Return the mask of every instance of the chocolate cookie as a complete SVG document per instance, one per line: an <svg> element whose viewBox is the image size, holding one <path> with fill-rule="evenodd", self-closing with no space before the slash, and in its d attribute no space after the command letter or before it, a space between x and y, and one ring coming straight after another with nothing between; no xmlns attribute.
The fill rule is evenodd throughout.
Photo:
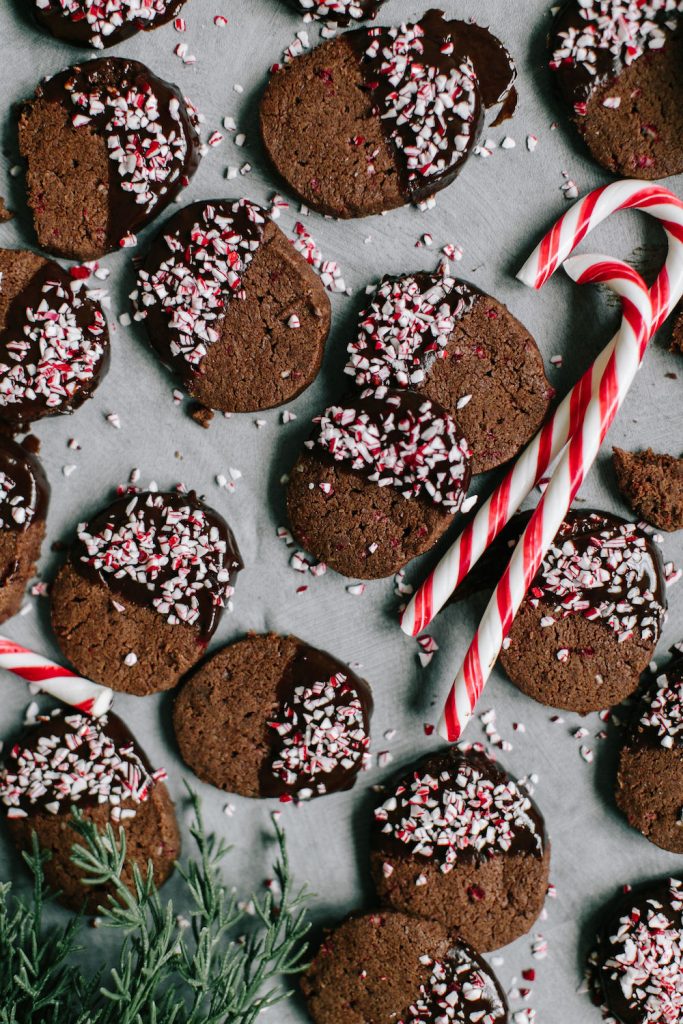
<svg viewBox="0 0 683 1024"><path fill-rule="evenodd" d="M547 890L550 854L543 818L525 790L485 754L451 749L427 756L387 786L385 798L375 811L371 859L372 873L381 902L403 912L439 921L482 952L498 948L527 933L542 910Z"/></svg>
<svg viewBox="0 0 683 1024"><path fill-rule="evenodd" d="M286 802L294 798L307 799L351 788L369 756L369 728L373 705L369 686L342 662L292 636L250 635L218 652L183 685L174 705L174 727L182 758L201 779L225 790L249 797L277 797Z"/></svg>
<svg viewBox="0 0 683 1024"><path fill-rule="evenodd" d="M329 933L323 942L311 966L302 977L301 986L313 1021L318 1024L410 1024L417 1021L462 1024L508 1024L507 1003L495 975L473 949L437 922L421 920L404 914L383 911L351 917Z"/></svg>
<svg viewBox="0 0 683 1024"><path fill-rule="evenodd" d="M26 585L35 572L45 532L45 523L50 493L50 488L39 459L24 447L7 438L0 437L0 623L18 613L21 606Z"/></svg>
<svg viewBox="0 0 683 1024"><path fill-rule="evenodd" d="M328 20L344 27L354 21L374 18L385 0L287 0L291 8L315 20Z"/></svg>
<svg viewBox="0 0 683 1024"><path fill-rule="evenodd" d="M598 958L599 980L609 1012L622 1024L654 1024L658 1022L679 1022L683 1017L683 882L673 878L641 887L635 892L628 892L619 902L618 909L609 914L602 930Z"/></svg>
<svg viewBox="0 0 683 1024"><path fill-rule="evenodd" d="M315 430L290 474L287 497L288 512L293 534L308 551L344 575L363 578L381 578L396 572L414 557L425 552L445 533L463 502L470 479L470 456L468 444L454 419L437 403L411 391L367 391L341 405L332 406L314 420Z"/></svg>
<svg viewBox="0 0 683 1024"><path fill-rule="evenodd" d="M395 278L385 276L360 315L357 338L349 344L346 371L362 387L410 388L443 405L458 421L473 451L472 473L485 472L513 458L542 425L553 391L546 378L542 358L533 338L501 302L445 272L421 273Z"/></svg>
<svg viewBox="0 0 683 1024"><path fill-rule="evenodd" d="M135 232L151 221L175 199L197 169L200 154L195 112L175 86L160 79L139 61L109 56L74 66L40 83L34 99L24 104L19 117L19 148L27 163L28 201L40 247L70 259L92 260L122 246L135 244Z"/></svg>
<svg viewBox="0 0 683 1024"><path fill-rule="evenodd" d="M92 913L107 899L108 889L104 885L86 886L70 858L72 845L80 840L70 825L73 805L102 832L110 823L116 832L124 828L128 857L121 877L132 888L133 863L144 873L151 860L157 886L168 879L180 850L180 837L172 802L162 780L167 776L164 770L155 771L123 722L113 712L97 720L75 711L56 711L44 716L11 748L0 772L0 802L4 807L10 836L21 850L31 850L34 831L42 848L52 855L43 865L48 886L59 894L61 901L76 911L84 906Z"/></svg>
<svg viewBox="0 0 683 1024"><path fill-rule="evenodd" d="M542 703L584 714L619 703L636 690L640 675L648 666L658 641L666 609L665 583L660 552L655 543L635 526L607 512L571 511L549 550L517 616L500 657L500 664L514 684L523 692Z"/></svg>
<svg viewBox="0 0 683 1024"><path fill-rule="evenodd" d="M670 351L675 352L679 354L683 354L683 306L679 303L674 313L673 324L670 341Z"/></svg>
<svg viewBox="0 0 683 1024"><path fill-rule="evenodd" d="M13 218L13 214L7 207L4 199L0 196L0 223L5 223Z"/></svg>
<svg viewBox="0 0 683 1024"><path fill-rule="evenodd" d="M631 453L618 448L613 448L613 460L619 488L628 504L647 522L665 531L675 531L683 528L683 460L666 454L657 454L651 449L638 453Z"/></svg>
<svg viewBox="0 0 683 1024"><path fill-rule="evenodd" d="M46 416L73 411L92 395L109 366L109 335L100 304L73 289L70 276L57 264L29 251L0 249L0 422L13 432L23 431L32 422Z"/></svg>
<svg viewBox="0 0 683 1024"><path fill-rule="evenodd" d="M445 21L441 12L430 10L418 23L389 28L361 28L332 39L274 72L259 107L261 131L267 154L288 185L306 204L323 213L344 218L364 216L423 201L452 182L477 142L483 125L483 109L502 101L511 91L516 72L508 51L489 31L461 21Z"/></svg>
<svg viewBox="0 0 683 1024"><path fill-rule="evenodd" d="M561 94L569 109L571 118L583 137L594 159L609 171L619 175L645 179L657 179L681 173L683 169L683 29L680 16L683 6L680 0L570 0L561 9L554 23L549 42L550 65Z"/></svg>
<svg viewBox="0 0 683 1024"><path fill-rule="evenodd" d="M630 824L658 846L676 853L683 853L683 656L677 654L664 672L654 680L637 704L621 753L616 792L617 803L627 817Z"/></svg>
<svg viewBox="0 0 683 1024"><path fill-rule="evenodd" d="M175 687L181 675L200 659L229 602L235 578L243 566L234 536L222 516L199 499L195 493L142 492L123 496L87 523L80 523L69 560L59 572L52 589L52 625L63 653L82 675L118 690L140 696Z"/></svg>
<svg viewBox="0 0 683 1024"><path fill-rule="evenodd" d="M157 355L180 375L189 393L207 407L229 412L255 411L282 404L296 397L314 380L320 368L331 319L330 302L322 282L264 210L247 199L199 201L187 207L166 222L139 271L137 291L132 295Z"/></svg>
<svg viewBox="0 0 683 1024"><path fill-rule="evenodd" d="M140 31L153 29L170 21L180 12L185 0L106 0L106 4L98 0L34 0L34 15L38 24L58 39L81 46L91 46L98 49L109 47L129 38Z"/></svg>

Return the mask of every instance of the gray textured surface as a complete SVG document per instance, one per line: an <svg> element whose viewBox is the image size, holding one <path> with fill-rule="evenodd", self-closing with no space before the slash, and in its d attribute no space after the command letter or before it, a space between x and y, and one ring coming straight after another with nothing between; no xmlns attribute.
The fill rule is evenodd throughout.
<svg viewBox="0 0 683 1024"><path fill-rule="evenodd" d="M449 15L473 16L497 29L519 62L521 102L514 120L486 134L499 142L508 134L517 148L497 151L487 160L473 157L454 186L439 195L436 209L424 214L408 209L362 222L336 224L311 214L306 223L326 257L338 260L355 297L334 296L334 328L318 381L290 407L299 419L282 426L280 411L267 412L262 430L249 415L216 419L209 433L198 428L171 399L173 382L148 351L140 331L116 324L131 286L130 251L108 257L113 357L111 371L92 402L71 418L54 419L37 427L53 491L48 540L67 539L79 518L96 510L134 466L164 487L182 479L226 514L237 536L248 569L240 577L233 615L226 615L214 640L215 648L250 629L291 631L349 661L359 662L375 693L374 753L390 749L394 762L365 774L354 792L283 811L296 875L316 892L315 919L329 922L372 900L365 855L372 785L436 742L424 734L423 723L433 721L475 624L481 604L446 611L432 630L441 648L426 671L419 666L416 644L399 632L391 581L371 583L361 598L347 594L344 581L333 573L305 580L288 567L289 553L274 533L285 521L280 476L289 469L312 414L343 388L344 343L362 287L384 273L433 267L441 245L455 241L465 252L457 270L508 304L535 334L545 358L562 352L564 367L549 366L550 379L563 391L611 336L616 313L594 290L579 290L559 276L537 295L515 282L514 273L543 230L568 206L560 190L565 170L583 192L607 179L587 160L549 92L542 44L549 14L541 0L443 0ZM505 951L500 974L505 986L522 967L537 967L532 999L540 1024L586 1024L600 1018L579 988L582 954L596 909L620 884L675 870L680 860L655 849L623 822L612 802L615 742L593 738L601 727L596 715L586 719L596 763L584 764L571 731L580 724L576 715L551 725L551 711L523 698L496 672L481 707L496 706L499 732L515 746L502 760L516 774L538 773L536 797L546 815L553 844L552 879L559 895L533 933ZM236 149L230 137L207 153L185 198L246 195L265 202L279 185L265 164L255 130L256 105L270 65L290 43L302 23L277 0L189 0L184 12L189 30L181 37L170 26L136 38L112 51L144 60L158 73L179 83L205 115L204 138L231 113L247 136L245 149ZM22 178L8 173L17 160L11 105L31 94L38 79L77 59L79 52L40 34L25 15L31 0L6 0L0 7L0 71L5 112L0 190L20 216L0 228L0 246L33 244L23 205ZM683 446L680 381L665 378L667 371L683 372L683 365L657 340L608 440L625 446L649 445L679 455ZM269 852L261 843L269 808L233 798L234 818L223 816L228 797L197 782L210 824L237 844L226 869L232 882L245 890L268 874ZM155 762L169 766L171 790L180 798L185 771L177 756L169 726L169 696L141 701L120 695L116 707L141 738ZM591 238L590 248L624 256L660 240L644 220L632 215L614 218ZM27 614L4 627L13 638L55 655L45 599L29 599ZM606 449L580 496L591 504L621 511ZM3 676L0 735L8 735L19 726L28 697L23 686ZM671 614L658 656L683 635L682 588L670 593ZM415 0L388 0L383 20L398 20L424 9ZM0 842L0 876L23 877L3 838ZM232 495L216 486L214 478L233 466L244 473ZM284 1024L307 1019L304 1010L294 1004L272 1015ZM550 955L537 963L530 955L536 933L547 937ZM252 173L226 183L225 167L250 161ZM683 541L675 536L665 540L666 558L683 558ZM185 40L197 64L184 66L172 51ZM51 579L56 557L45 551L42 578ZM432 250L414 246L425 230L435 237ZM290 231L297 216L293 205L279 223ZM528 152L524 141L530 132L540 139L535 153ZM123 426L116 432L104 417L114 410ZM217 12L229 16L227 29L213 26ZM419 581L424 571L415 563L407 576ZM81 441L82 451L67 450L71 436ZM512 722L524 722L527 732L513 734ZM87 941L94 955L101 932ZM482 738L477 721L467 738ZM68 479L61 467L76 464Z"/></svg>

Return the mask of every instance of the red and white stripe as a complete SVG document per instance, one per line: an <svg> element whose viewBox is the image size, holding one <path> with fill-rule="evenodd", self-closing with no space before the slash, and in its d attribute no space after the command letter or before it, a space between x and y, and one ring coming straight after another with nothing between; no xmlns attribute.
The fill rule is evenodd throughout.
<svg viewBox="0 0 683 1024"><path fill-rule="evenodd" d="M597 388L614 349L615 337L591 367L576 384L506 475L503 481L466 527L414 595L401 616L401 628L409 635L416 636L427 628L454 591L546 472L580 425L589 402ZM517 276L523 283L538 289L594 227L611 214L626 209L641 209L660 220L668 236L669 250L666 263L651 289L650 296L653 309L653 331L657 329L670 313L681 295L672 282L678 282L683 275L683 203L670 191L657 185L645 185L637 181L619 181L594 191L574 205L556 224L532 253Z"/></svg>
<svg viewBox="0 0 683 1024"><path fill-rule="evenodd" d="M94 683L80 676L40 655L33 652L4 636L0 636L0 667L36 686L42 691L94 717L98 717L106 713L111 706L113 698L112 690Z"/></svg>
<svg viewBox="0 0 683 1024"><path fill-rule="evenodd" d="M581 424L572 436L494 592L460 671L449 693L439 727L440 734L452 742L458 739L472 714L528 589L588 472L641 364L649 340L654 332L652 306L647 286L638 272L625 263L603 256L588 255L572 257L563 264L570 276L579 283L602 283L621 297L623 314L622 323L605 370L586 408Z"/></svg>

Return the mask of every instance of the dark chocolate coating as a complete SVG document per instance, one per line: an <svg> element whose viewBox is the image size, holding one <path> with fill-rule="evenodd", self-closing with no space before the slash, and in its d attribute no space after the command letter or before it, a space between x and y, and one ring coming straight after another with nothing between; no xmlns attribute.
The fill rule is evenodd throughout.
<svg viewBox="0 0 683 1024"><path fill-rule="evenodd" d="M294 783L288 782L281 771L278 775L274 770L274 762L281 758L284 747L282 739L273 725L290 720L295 688L311 687L328 680L339 673L346 677L345 681L335 692L334 707L350 708L353 703L360 702L366 738L369 734L369 728L373 707L373 699L368 685L342 662L325 652L301 643L278 684L277 695L280 704L274 723L268 723L268 737L272 753L261 771L261 797L280 797L286 795L294 795L304 789L316 790L316 786L323 785L326 793L348 790L353 787L357 776L363 765L363 752L368 746L361 741L350 741L350 747L356 759L351 767L339 763L331 772L320 772L313 775L305 772L298 772Z"/></svg>
<svg viewBox="0 0 683 1024"><path fill-rule="evenodd" d="M385 0L342 0L347 8L347 13L340 10L329 10L327 6L330 1L333 5L336 0L312 0L313 6L304 4L302 0L286 0L289 6L301 14L310 14L313 18L333 22L341 26L346 26L359 20L374 19Z"/></svg>
<svg viewBox="0 0 683 1024"><path fill-rule="evenodd" d="M577 61L572 58L564 59L557 64L552 59L551 66L561 93L570 105L585 103L596 89L613 79L632 61L631 57L627 60L627 38L618 25L609 31L622 40L617 47L606 45L596 45L590 48L595 56L592 73L587 69L585 61ZM551 60L564 43L563 32L586 34L591 31L598 41L602 34L607 42L607 30L600 28L595 20L586 19L581 16L581 7L577 0L568 0L557 14L550 33L549 46ZM668 23L680 21L678 11L666 10L664 6L660 10L653 13L650 5L637 4L639 16L648 23L654 23L667 36L672 35ZM643 54L634 59L639 60L647 56L648 52L657 53L657 48L650 51L646 48ZM614 22L618 22L618 16L613 16Z"/></svg>
<svg viewBox="0 0 683 1024"><path fill-rule="evenodd" d="M169 538L182 543L173 525L169 528L165 515L168 510L179 513L183 511L189 524L193 523L193 512L202 512L206 518L207 529L215 530L219 539L225 546L225 552L208 563L205 556L194 562L184 580L197 604L196 624L203 639L209 639L220 621L227 589L243 566L237 543L227 523L221 515L201 501L194 492L183 494L175 492L142 492L121 497L87 524L85 531L90 537L109 536L112 531L127 530L129 534L130 513L142 511L145 529L156 531L153 546L155 560L161 550L160 536L166 550ZM154 600L165 600L162 586L178 577L172 557L159 566L153 578L142 582L132 577L130 571L107 570L95 566L84 542L79 537L71 549L70 562L74 569L89 582L103 585L124 600L149 608ZM137 565L129 566L133 571L145 573L149 557L141 547ZM111 564L115 560L108 555Z"/></svg>
<svg viewBox="0 0 683 1024"><path fill-rule="evenodd" d="M471 62L474 73L469 115L463 118L452 113L440 130L440 139L446 141L446 148L439 150L438 160L445 165L435 171L431 166L423 171L408 167L405 151L415 145L415 128L410 117L398 123L386 113L396 109L396 94L405 84L405 78L397 86L394 75L387 72L384 48L391 43L390 31L385 28L359 29L345 37L357 53L365 83L388 140L394 151L406 196L412 202L422 201L454 180L478 138L483 125L483 109L503 100L512 88L516 73L510 54L500 41L485 28L465 22L444 19L442 11L431 9L417 23L423 32L421 65L438 69L441 74L448 75L467 61ZM372 56L368 54L369 46L373 48Z"/></svg>
<svg viewBox="0 0 683 1024"><path fill-rule="evenodd" d="M25 531L32 525L45 520L50 499L50 487L42 465L37 456L25 447L8 438L2 437L0 441L0 529ZM14 484L11 488L6 490L4 476ZM17 508L23 510L24 514L20 522L17 517Z"/></svg>
<svg viewBox="0 0 683 1024"><path fill-rule="evenodd" d="M128 176L121 176L114 160L109 160L109 219L107 235L107 251L115 250L126 235L136 232L156 217L174 200L196 171L200 157L200 141L194 120L178 87L159 78L141 62L117 57L103 57L74 66L42 82L36 90L36 99L60 105L70 118L85 111L91 122L83 129L102 134L108 140L116 134L123 141L129 137L136 150L142 147L140 133L132 130L129 136L126 131L111 125L113 112L105 103L102 112L93 114L73 101L74 94L124 95L128 90L135 89L142 95L152 94L158 102L158 116L154 122L161 127L165 139L182 136L184 143L183 159L172 156L170 173L161 181L145 180L150 196L148 203L137 203L138 191L123 189L122 182L129 183ZM177 106L177 120L171 114L171 109Z"/></svg>
<svg viewBox="0 0 683 1024"><path fill-rule="evenodd" d="M526 806L524 810L515 808L516 819L509 822L510 843L505 852L494 843L485 842L481 850L477 850L472 837L461 837L462 843L456 847L449 843L436 841L438 836L449 832L450 827L445 821L442 826L436 825L431 840L425 835L423 842L431 847L431 854L416 849L416 842L399 838L397 833L410 836L412 832L411 819L420 819L414 812L423 809L429 818L429 805L420 804L415 808L409 802L413 784L428 777L434 782L429 787L429 800L444 808L444 793L457 794L467 802L466 787L479 779L479 785L490 784L492 792L513 782L507 772L483 753L450 748L439 753L427 755L387 786L382 805L394 795L396 799L396 808L376 816L372 836L373 848L393 857L433 859L444 864L455 849L455 861L488 861L495 856L520 853L542 859L547 843L544 820L540 812L524 789L518 790ZM480 812L483 819L489 815L498 822L504 815L503 807L511 805L505 800L498 809L494 804ZM452 822L455 831L463 820L462 815Z"/></svg>
<svg viewBox="0 0 683 1024"><path fill-rule="evenodd" d="M626 739L626 744L629 748L637 750L645 748L657 750L663 746L662 740L667 737L667 745L678 750L683 746L683 653L675 652L673 658L648 686L635 706Z"/></svg>
<svg viewBox="0 0 683 1024"><path fill-rule="evenodd" d="M651 883L623 896L603 926L598 947L598 972L607 1007L621 1024L647 1024L654 1021L680 1021L683 1010L683 884L677 878Z"/></svg>
<svg viewBox="0 0 683 1024"><path fill-rule="evenodd" d="M249 204L265 218L258 224L248 216L246 205L239 206L237 200L217 199L198 201L185 207L168 221L153 242L141 268L151 277L157 274L164 263L173 263L174 253L167 241L171 237L179 247L180 257L178 263L183 268L187 267L193 275L201 276L202 264L194 257L195 249L203 250L192 241L192 229L196 223L210 231L216 227L212 218L207 217L207 210L212 209L221 217L231 217L234 232L249 250L251 257L256 250L252 247L260 244L263 237L267 212L254 204ZM164 307L163 299L148 305L143 304L140 290L139 307L145 310L145 322L150 342L162 361L178 373L185 383L191 382L198 368L190 364L182 352L172 353L169 346L169 318L174 309ZM236 291L227 278L216 292L215 305L210 311L215 318L210 324L214 329ZM240 272L244 277L246 267Z"/></svg>
<svg viewBox="0 0 683 1024"><path fill-rule="evenodd" d="M98 48L109 48L131 37L141 31L149 31L174 19L180 11L186 0L155 0L155 5L164 8L152 18L134 17L125 16L122 24L113 28L113 21L108 22L113 31L106 33L100 31L88 21L85 11L90 8L103 8L111 6L111 0L107 4L92 0L72 0L73 11L66 11L61 0L44 0L44 7L33 0L33 12L36 22L58 39L77 46L94 46ZM112 15L108 10L108 18Z"/></svg>
<svg viewBox="0 0 683 1024"><path fill-rule="evenodd" d="M454 420L439 404L409 390L394 391L381 389L375 393L368 390L326 410L324 417L316 420L316 429L307 445L314 457L326 462L333 462L361 474L374 483L388 481L407 498L417 498L452 512L457 511L465 497L471 477L470 458L466 441ZM342 416L347 411L355 411L356 423L361 417L367 420L365 444L370 446L369 436L377 445L369 448L370 459L362 452L356 459L344 458L334 436L337 420L331 425L332 417ZM436 419L443 422L445 431L441 436L449 456L420 462L425 448L423 426L427 432ZM382 453L391 449L402 453L403 476L397 475L391 463L387 463ZM429 492L430 485L443 496L437 501ZM453 466L461 467L460 475L450 478ZM460 459L452 458L459 449Z"/></svg>
<svg viewBox="0 0 683 1024"><path fill-rule="evenodd" d="M37 391L34 398L24 396L19 401L7 402L0 393L0 420L6 423L13 432L19 432L32 422L45 416L72 412L90 398L109 368L110 354L108 329L100 306L82 294L73 294L70 275L56 263L49 261L37 271L27 286L13 299L8 308L5 328L0 334L0 361L7 369L0 369L0 392L5 382L9 392L14 391L17 367L36 367L45 379L50 390L50 362L57 366L55 377L60 399L59 404L49 405L44 390ZM73 315L76 324L93 343L98 342L104 351L95 362L90 379L83 381L69 381L61 358L47 358L41 348L39 322L28 315L42 305L56 311L67 305L67 315ZM13 348L17 343L26 344L19 360ZM67 296L55 294L54 285ZM31 338L28 332L34 330L38 336ZM29 383L35 382L35 376L29 376ZM79 362L77 351L75 362Z"/></svg>

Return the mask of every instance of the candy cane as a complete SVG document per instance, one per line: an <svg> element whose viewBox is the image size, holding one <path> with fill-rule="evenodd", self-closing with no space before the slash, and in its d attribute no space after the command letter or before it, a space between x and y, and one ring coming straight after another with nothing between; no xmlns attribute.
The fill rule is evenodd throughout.
<svg viewBox="0 0 683 1024"><path fill-rule="evenodd" d="M623 313L622 324L613 350L598 389L589 402L580 428L573 435L496 588L460 671L450 691L439 727L440 734L453 741L458 739L472 714L482 690L492 670L518 609L592 464L642 362L648 342L654 332L652 307L647 287L639 274L625 263L601 256L578 256L565 261L565 270L579 283L603 283L621 297ZM679 287L683 292L683 273Z"/></svg>
<svg viewBox="0 0 683 1024"><path fill-rule="evenodd" d="M112 690L94 683L80 676L40 655L33 652L4 636L0 636L0 666L31 684L35 685L42 691L94 717L98 717L106 713L111 706L113 698Z"/></svg>
<svg viewBox="0 0 683 1024"><path fill-rule="evenodd" d="M456 588L510 519L565 446L582 421L588 403L597 388L617 342L615 337L566 397L507 474L503 481L466 527L414 595L401 617L401 628L409 635L416 636L431 623ZM518 274L519 279L531 287L540 288L592 228L612 213L626 209L641 209L661 221L670 242L667 260L650 292L655 330L663 323L681 296L670 285L680 279L683 263L680 243L683 238L683 203L668 189L635 181L619 181L594 191L574 205L557 223L539 244Z"/></svg>

